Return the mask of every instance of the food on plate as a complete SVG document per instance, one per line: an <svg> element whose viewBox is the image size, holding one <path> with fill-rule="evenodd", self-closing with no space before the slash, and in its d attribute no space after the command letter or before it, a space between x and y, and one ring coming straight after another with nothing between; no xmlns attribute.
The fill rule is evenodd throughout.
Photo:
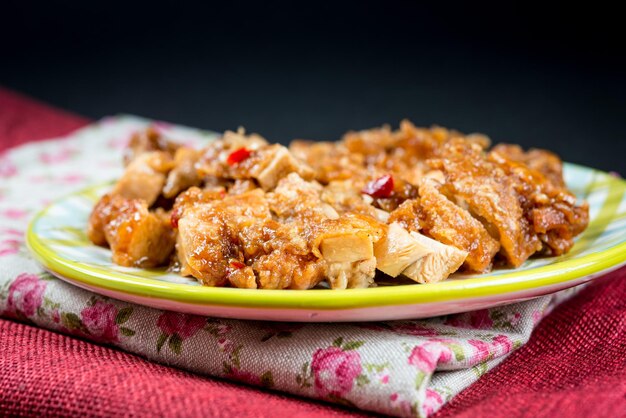
<svg viewBox="0 0 626 418"><path fill-rule="evenodd" d="M93 244L111 247L113 261L123 266L149 268L164 266L207 285L255 289L310 289L323 284L334 289L375 287L378 276L404 277L419 283L441 282L455 272L486 273L496 266L516 268L533 255L556 256L570 251L575 237L586 228L589 218L587 202L579 202L565 186L560 159L553 153L537 149L526 152L516 145L491 145L488 137L478 134L466 135L439 127L419 128L404 120L397 131L386 127L348 133L338 142L293 141L289 147L270 143L257 134L246 135L243 129L225 132L222 137L198 149L175 144L154 126L133 135L124 155L125 172L110 191L95 206L89 220L88 235Z"/></svg>

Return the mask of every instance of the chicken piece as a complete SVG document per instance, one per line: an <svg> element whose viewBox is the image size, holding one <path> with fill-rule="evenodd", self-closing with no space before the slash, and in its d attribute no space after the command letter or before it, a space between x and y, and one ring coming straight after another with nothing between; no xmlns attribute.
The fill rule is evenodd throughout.
<svg viewBox="0 0 626 418"><path fill-rule="evenodd" d="M88 237L97 245L109 245L112 251L113 262L123 266L133 266L147 268L159 266L168 260L174 248L175 235L166 217L161 214L149 212L145 202L137 199L126 199L120 196L105 195L98 203L91 215L88 230Z"/></svg>
<svg viewBox="0 0 626 418"><path fill-rule="evenodd" d="M108 244L105 233L105 226L114 218L117 213L126 202L125 199L119 198L115 198L109 194L105 194L98 201L92 211L88 222L87 235L90 241L96 245L101 246L108 246Z"/></svg>
<svg viewBox="0 0 626 418"><path fill-rule="evenodd" d="M177 255L181 265L181 272L183 276L191 275L207 286L223 286L227 281L227 274L230 268L230 259L241 260L240 252L235 240L235 233L229 227L223 213L210 204L198 204L186 208L178 221L178 236L176 244Z"/></svg>
<svg viewBox="0 0 626 418"><path fill-rule="evenodd" d="M249 289L257 289L256 275L252 267L246 266L242 263L238 261L231 261L229 264L229 269L227 275L228 281L233 287Z"/></svg>
<svg viewBox="0 0 626 418"><path fill-rule="evenodd" d="M260 157L270 160L266 164L262 164L254 171L252 175L259 183L264 190L268 190L273 189L281 178L292 172L298 173L302 177L311 177L312 171L307 167L298 162L289 152L285 147L278 145L274 145L260 151Z"/></svg>
<svg viewBox="0 0 626 418"><path fill-rule="evenodd" d="M490 235L481 222L473 218L469 212L450 201L440 190L441 184L432 178L428 177L422 180L419 187L420 198L414 204L417 209L417 215L424 234L444 244L453 246L469 253L464 263L467 270L480 273L488 271L491 267L493 258L500 248L499 242ZM404 222L408 225L410 231L415 231L411 226L414 222L410 218ZM402 221L392 214L389 221Z"/></svg>
<svg viewBox="0 0 626 418"><path fill-rule="evenodd" d="M241 163L254 155L257 150L268 146L267 141L257 134L245 135L245 130L241 128L236 132L226 131L220 139L212 141L200 152L201 156L196 165L198 176L224 180L241 179L243 180L252 178Z"/></svg>
<svg viewBox="0 0 626 418"><path fill-rule="evenodd" d="M297 173L291 173L280 180L275 190L267 195L270 206L272 210L278 217L286 219L291 218L307 218L308 221L321 221L325 219L337 219L339 216L336 210L326 203L321 200L322 187L319 183L306 181L300 177Z"/></svg>
<svg viewBox="0 0 626 418"><path fill-rule="evenodd" d="M258 277L259 288L268 289L309 289L315 286L324 279L326 271L326 263L310 255L305 255L293 254L285 251L275 250L268 254L261 256L254 262L252 266Z"/></svg>
<svg viewBox="0 0 626 418"><path fill-rule="evenodd" d="M200 154L196 149L182 147L176 150L173 163L173 168L168 175L163 190L164 197L169 198L173 198L183 191L191 187L201 185L201 180L195 167L196 162L199 160Z"/></svg>
<svg viewBox="0 0 626 418"><path fill-rule="evenodd" d="M370 217L354 214L347 214L337 219L328 219L322 223L312 243L313 253L328 263L328 269L327 273L330 285L334 289L359 287L367 287L373 284L376 266L376 260L374 256L374 245L382 237L384 230L384 225Z"/></svg>
<svg viewBox="0 0 626 418"><path fill-rule="evenodd" d="M124 152L124 165L127 166L138 156L144 153L155 151L163 151L173 157L180 145L174 142L167 140L159 131L156 127L150 126L144 130L137 132L131 136L130 140Z"/></svg>
<svg viewBox="0 0 626 418"><path fill-rule="evenodd" d="M273 189L279 180L290 173L294 172L305 178L312 179L313 172L309 167L295 159L285 147L279 144L267 145L261 145L253 142L253 146L244 146L236 148L225 142L217 142L206 149L197 167L199 175L238 180L254 179L266 191Z"/></svg>
<svg viewBox="0 0 626 418"><path fill-rule="evenodd" d="M372 283L376 268L369 268L373 254L373 245L382 235L383 226L373 218L356 214L345 214L341 216L329 205L321 200L322 187L318 183L305 181L296 174L292 173L280 180L274 192L267 195L273 212L286 224L296 228L298 236L306 237L308 247L313 255L327 263L329 267L327 273L332 286L365 286ZM341 268L346 268L342 273Z"/></svg>
<svg viewBox="0 0 626 418"><path fill-rule="evenodd" d="M182 268L182 274L194 276L208 286L221 286L228 282L233 286L245 288L284 289L307 289L315 286L325 277L326 263L312 255L310 248L295 224L282 224L272 219L265 193L259 189L236 195L225 195L222 199L204 198L203 191L192 187L177 199L174 210L181 214L178 221L179 235L177 250Z"/></svg>
<svg viewBox="0 0 626 418"><path fill-rule="evenodd" d="M256 189L257 187L253 180L235 180L235 182L229 187L228 192L231 195L237 195L252 191Z"/></svg>
<svg viewBox="0 0 626 418"><path fill-rule="evenodd" d="M384 237L377 242L374 247L374 253L376 257L378 270L392 277L396 277L402 273L408 267L429 254L433 251L430 247L423 245L417 240L405 229L398 222L394 222L390 224Z"/></svg>
<svg viewBox="0 0 626 418"><path fill-rule="evenodd" d="M581 233L587 226L589 221L589 211L587 202L577 205L575 196L565 188L560 186L558 181L552 180L541 172L531 168L525 164L505 158L498 152L489 153L489 159L500 166L515 182L515 188L521 199L526 219L530 222L532 230L537 234L543 245L543 253L551 255L560 255L566 253L574 244L574 237Z"/></svg>
<svg viewBox="0 0 626 418"><path fill-rule="evenodd" d="M420 231L422 228L422 221L419 214L423 214L420 204L420 198L407 200L401 204L388 215L387 222L388 224L397 223L404 229L408 231Z"/></svg>
<svg viewBox="0 0 626 418"><path fill-rule="evenodd" d="M239 127L236 132L230 131L225 131L225 132L220 140L227 149L236 149L244 147L253 150L268 145L267 140L261 136L255 133L247 134L243 127Z"/></svg>
<svg viewBox="0 0 626 418"><path fill-rule="evenodd" d="M315 255L333 262L338 261L356 261L373 257L374 255L374 244L383 236L384 230L384 225L370 217L356 214L346 214L336 219L328 219L318 226L317 233L312 240L312 250Z"/></svg>
<svg viewBox="0 0 626 418"><path fill-rule="evenodd" d="M351 152L342 143L295 140L290 145L289 149L296 159L303 162L314 169L314 179L323 184L327 184L333 181L337 181L350 180L360 187L364 184L366 175L366 168L365 159L363 155Z"/></svg>
<svg viewBox="0 0 626 418"><path fill-rule="evenodd" d="M484 223L493 236L498 238L501 244L501 251L511 266L518 267L529 257L542 248L541 241L526 218L516 189L514 179L496 164L489 161L481 148L475 144L459 140L452 140L445 144L440 152L440 158L428 161L432 168L441 170L445 174L446 182L443 188L446 194L454 197L459 205L466 206L472 215Z"/></svg>
<svg viewBox="0 0 626 418"><path fill-rule="evenodd" d="M180 218L183 214L186 208L199 204L211 202L211 201L223 199L226 195L226 191L220 187L212 189L201 189L197 187L191 187L177 196L174 203L171 213L171 225L176 229Z"/></svg>
<svg viewBox="0 0 626 418"><path fill-rule="evenodd" d="M371 216L383 222L386 222L387 213L378 209L371 205L372 198L362 193L356 188L351 180L344 180L342 181L333 181L324 187L320 195L321 200L334 208L339 213L344 213L349 212L354 213L358 213Z"/></svg>
<svg viewBox="0 0 626 418"><path fill-rule="evenodd" d="M489 152L492 158L497 154L501 159L524 164L530 169L538 171L556 186L561 187L565 187L565 183L563 177L563 169L561 160L557 155L549 151L540 149L531 149L526 153L519 145L507 144L498 144Z"/></svg>
<svg viewBox="0 0 626 418"><path fill-rule="evenodd" d="M366 288L374 285L374 280L377 261L375 257L353 262L348 261L342 262L333 262L329 263L326 275L331 288L337 290L352 288Z"/></svg>
<svg viewBox="0 0 626 418"><path fill-rule="evenodd" d="M411 232L410 235L417 243L431 250L425 256L419 258L402 272L403 275L419 283L432 283L441 281L447 279L449 275L458 270L465 260L468 255L467 251L460 250L452 245L445 245L437 241L416 232Z"/></svg>
<svg viewBox="0 0 626 418"><path fill-rule="evenodd" d="M130 162L121 178L118 180L111 193L129 199L143 199L149 207L154 203L161 193L166 180L166 173L171 167L171 160L168 154L161 151L153 151L140 154Z"/></svg>

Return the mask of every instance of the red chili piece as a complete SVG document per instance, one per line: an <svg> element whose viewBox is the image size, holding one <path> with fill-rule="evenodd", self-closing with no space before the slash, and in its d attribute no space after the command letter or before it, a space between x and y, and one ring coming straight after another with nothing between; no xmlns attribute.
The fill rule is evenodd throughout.
<svg viewBox="0 0 626 418"><path fill-rule="evenodd" d="M247 266L245 264L241 262L236 260L233 260L229 262L230 266L234 268L241 269Z"/></svg>
<svg viewBox="0 0 626 418"><path fill-rule="evenodd" d="M170 221L172 228L177 229L178 227L178 222L180 218L182 215L182 211L180 207L176 207L172 212L171 214Z"/></svg>
<svg viewBox="0 0 626 418"><path fill-rule="evenodd" d="M249 150L244 147L243 147L234 151L229 155L227 159L227 163L232 166L237 164L245 160L251 155L251 151Z"/></svg>
<svg viewBox="0 0 626 418"><path fill-rule="evenodd" d="M384 175L374 180L369 182L361 192L371 196L375 198L389 198L394 188L394 183L392 175Z"/></svg>

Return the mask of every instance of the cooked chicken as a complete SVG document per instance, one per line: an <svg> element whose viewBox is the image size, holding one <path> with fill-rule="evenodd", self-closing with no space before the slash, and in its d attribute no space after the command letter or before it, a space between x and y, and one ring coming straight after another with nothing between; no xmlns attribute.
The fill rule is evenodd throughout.
<svg viewBox="0 0 626 418"><path fill-rule="evenodd" d="M332 289L366 288L373 285L376 267L376 258L372 257L367 259L351 262L337 262L329 263L327 274L329 283Z"/></svg>
<svg viewBox="0 0 626 418"><path fill-rule="evenodd" d="M504 158L500 152L493 151L489 155L489 159L500 166L515 182L516 190L520 197L525 215L534 233L536 233L543 244L543 252L549 255L558 255L566 253L574 244L573 238L579 234L587 227L589 220L588 203L577 205L575 196L561 185L563 181L554 180L555 173L560 172L560 161L556 162L553 155L547 155L550 167L541 169L546 173L545 177L540 171L535 170L524 164Z"/></svg>
<svg viewBox="0 0 626 418"><path fill-rule="evenodd" d="M172 156L180 146L180 145L168 140L154 127L149 127L146 129L135 133L131 138L124 154L124 165L128 165L132 161L138 156L144 153L155 151L162 151Z"/></svg>
<svg viewBox="0 0 626 418"><path fill-rule="evenodd" d="M588 223L588 205L578 203L564 185L561 162L555 154L541 150L524 151L515 145L499 145L489 151L490 139L480 134L466 135L439 127L419 128L404 120L395 132L388 127L348 133L338 142L294 141L288 149L254 134L248 136L241 127L237 132L228 131L200 151L168 142L155 128L134 135L125 156L126 170L109 195L104 196L95 207L89 222L88 236L95 244L111 246L114 261L120 265L148 267L162 265L170 258L181 274L192 276L207 286L229 286L254 289L310 289L325 280L333 290L374 286L377 269L391 277L405 276L421 284L442 281L461 267L468 272L488 272L496 261L517 267L536 252L555 256L567 252Z"/></svg>
<svg viewBox="0 0 626 418"><path fill-rule="evenodd" d="M321 200L322 188L318 183L305 181L293 172L280 181L274 192L267 195L273 212L286 223L295 226L302 236L306 238L312 254L329 264L328 273L331 287L336 288L343 286L366 286L373 282L376 267L370 268L373 256L373 246L382 234L382 225L373 218L363 215L346 213L340 216L335 209Z"/></svg>
<svg viewBox="0 0 626 418"><path fill-rule="evenodd" d="M417 240L403 227L397 222L393 222L389 226L384 237L377 242L375 248L375 253L377 261L377 268L384 273L395 278L418 260L425 257L433 251L429 246L423 245Z"/></svg>
<svg viewBox="0 0 626 418"><path fill-rule="evenodd" d="M552 182L556 186L561 187L565 187L563 176L562 164L560 158L555 154L549 151L540 149L531 149L525 153L519 145L505 144L498 144L489 152L493 156L497 154L502 158L512 162L517 162L526 165L530 168L539 172Z"/></svg>
<svg viewBox="0 0 626 418"><path fill-rule="evenodd" d="M137 155L130 163L123 174L114 187L111 193L129 199L143 199L149 207L153 204L161 193L166 180L166 174L171 165L171 161L170 157L167 153L160 151L152 151Z"/></svg>
<svg viewBox="0 0 626 418"><path fill-rule="evenodd" d="M518 195L515 188L515 179L509 175L499 166L488 160L482 149L478 145L458 139L454 139L443 146L439 153L439 158L428 161L431 168L443 171L446 181L443 187L444 193L454 198L461 207L466 207L472 215L483 223L492 236L501 242L501 251L511 265L517 267L533 254L542 248L541 242L526 218Z"/></svg>
<svg viewBox="0 0 626 418"><path fill-rule="evenodd" d="M437 241L416 232L411 232L409 235L419 243L432 251L418 259L401 273L407 277L419 283L429 283L438 282L445 279L451 274L458 270L463 263L467 256L468 252L460 250L451 245L445 245Z"/></svg>
<svg viewBox="0 0 626 418"><path fill-rule="evenodd" d="M500 245L496 239L492 238L483 225L466 210L449 200L440 190L442 185L431 177L426 177L421 182L419 187L420 199L413 201L408 201L391 214L389 222L398 222L409 230L416 232L421 229L424 234L444 244L453 246L468 253L465 263L467 270L475 272L485 272L490 269L494 255L498 252Z"/></svg>
<svg viewBox="0 0 626 418"><path fill-rule="evenodd" d="M94 209L90 217L88 232L89 239L97 245L107 245L111 248L114 262L122 266L155 267L161 265L168 260L174 247L175 237L174 232L169 224L169 219L162 214L149 212L145 202L138 199L127 199L117 195L104 195Z"/></svg>
<svg viewBox="0 0 626 418"><path fill-rule="evenodd" d="M192 148L182 147L176 150L173 163L173 168L169 173L162 191L165 198L174 198L180 193L191 187L201 185L201 180L195 166L200 156L199 152Z"/></svg>
<svg viewBox="0 0 626 418"><path fill-rule="evenodd" d="M265 191L273 189L281 178L293 172L297 173L302 177L311 178L313 173L311 169L294 158L287 148L278 144L269 145L260 137L247 137L242 134L229 133L222 141L217 141L206 148L197 168L199 176L211 176L236 180L254 179Z"/></svg>
<svg viewBox="0 0 626 418"><path fill-rule="evenodd" d="M240 251L235 242L235 235L220 212L213 206L209 204L195 205L185 209L178 221L178 235L176 245L178 259L181 265L181 275L191 275L201 281L206 286L223 286L226 282L231 260L240 261Z"/></svg>

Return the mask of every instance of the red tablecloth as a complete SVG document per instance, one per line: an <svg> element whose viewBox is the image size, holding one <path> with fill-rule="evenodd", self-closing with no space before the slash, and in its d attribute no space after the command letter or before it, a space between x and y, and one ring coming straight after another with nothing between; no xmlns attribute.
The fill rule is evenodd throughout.
<svg viewBox="0 0 626 418"><path fill-rule="evenodd" d="M0 415L93 416L129 415L136 416L357 416L361 414L332 406L203 377L152 363L127 353L7 320L0 320ZM582 417L591 416L626 417L626 269L622 269L597 282L558 308L541 323L529 342L498 367L456 397L437 414L436 418L488 416L492 418L525 416L542 417ZM0 88L0 151L18 144L65 134L88 123L87 119L59 110Z"/></svg>

